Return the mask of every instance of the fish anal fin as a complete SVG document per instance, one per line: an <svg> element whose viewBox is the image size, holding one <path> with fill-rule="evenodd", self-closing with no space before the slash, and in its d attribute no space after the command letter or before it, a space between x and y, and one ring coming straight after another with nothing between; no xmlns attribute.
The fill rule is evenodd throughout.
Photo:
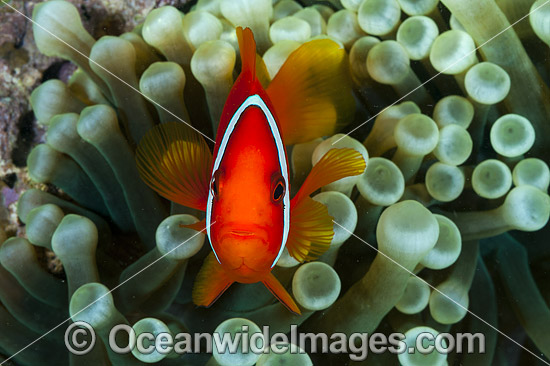
<svg viewBox="0 0 550 366"><path fill-rule="evenodd" d="M204 219L195 223L186 225L180 224L179 226L183 228L188 228L197 231L202 231L206 229L206 219Z"/></svg>
<svg viewBox="0 0 550 366"><path fill-rule="evenodd" d="M286 247L290 255L300 262L308 261L316 259L329 249L334 234L333 227L333 219L329 214L326 206L321 203L314 200L307 195L297 203L291 202L292 212L292 220Z"/></svg>
<svg viewBox="0 0 550 366"><path fill-rule="evenodd" d="M355 103L352 91L352 84L346 51L333 41L325 39L306 42L290 55L266 90L279 120L285 144L290 145L309 141L322 136L332 135L341 127L352 121L355 108Z"/></svg>
<svg viewBox="0 0 550 366"><path fill-rule="evenodd" d="M292 312L297 315L301 315L301 311L293 299L287 291L271 272L261 281L279 301Z"/></svg>
<svg viewBox="0 0 550 366"><path fill-rule="evenodd" d="M136 151L136 161L139 173L145 183L163 197L181 205L205 211L208 194L212 156L209 147L201 136L183 123L175 122L168 122L156 126L145 135L140 142Z"/></svg>
<svg viewBox="0 0 550 366"><path fill-rule="evenodd" d="M345 177L357 175L361 174L365 171L366 163L361 153L354 149L350 148L333 148L326 152L324 156L315 164L293 200L296 204L304 197L308 196L319 188Z"/></svg>
<svg viewBox="0 0 550 366"><path fill-rule="evenodd" d="M199 306L209 307L214 303L233 282L222 267L217 261L213 252L211 252L206 258L196 278L192 292L192 298L194 303Z"/></svg>

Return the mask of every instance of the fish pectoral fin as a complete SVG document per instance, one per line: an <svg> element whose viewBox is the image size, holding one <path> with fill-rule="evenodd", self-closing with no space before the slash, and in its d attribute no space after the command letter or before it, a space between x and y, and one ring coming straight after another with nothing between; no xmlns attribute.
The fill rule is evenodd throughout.
<svg viewBox="0 0 550 366"><path fill-rule="evenodd" d="M333 148L326 152L324 156L315 164L293 200L297 203L304 197L308 196L319 188L345 177L357 175L361 174L365 171L366 165L365 159L357 150L349 148Z"/></svg>
<svg viewBox="0 0 550 366"><path fill-rule="evenodd" d="M301 311L293 299L287 291L272 273L269 273L266 278L261 281L279 301L294 314L301 315Z"/></svg>
<svg viewBox="0 0 550 366"><path fill-rule="evenodd" d="M188 228L199 232L205 230L206 228L206 219L202 219L202 220L195 223L186 225L180 224L179 226L183 228Z"/></svg>
<svg viewBox="0 0 550 366"><path fill-rule="evenodd" d="M279 120L280 126L285 144L290 145L309 141L322 136L332 135L340 128L353 120L355 108L355 102L352 92L352 84L346 51L333 41L326 39L309 41L291 53L268 87L266 91L273 105L275 113Z"/></svg>
<svg viewBox="0 0 550 366"><path fill-rule="evenodd" d="M292 217L289 234L286 247L290 255L300 262L314 260L328 250L334 234L332 218L329 214L326 206L314 200L307 196L300 200L294 207L291 202L292 212Z"/></svg>
<svg viewBox="0 0 550 366"><path fill-rule="evenodd" d="M225 271L218 262L213 252L211 252L206 258L196 278L192 292L192 300L196 305L201 306L208 307L218 299L223 293L234 281L230 279Z"/></svg>
<svg viewBox="0 0 550 366"><path fill-rule="evenodd" d="M139 173L145 183L163 197L181 205L205 211L208 194L212 156L210 150L203 137L181 122L168 122L156 126L145 135L140 142L136 151L136 161Z"/></svg>
<svg viewBox="0 0 550 366"><path fill-rule="evenodd" d="M349 148L334 148L327 152L312 169L299 191L291 202L291 212L292 216L289 234L286 246L290 255L300 262L314 260L324 253L329 247L333 237L333 219L329 214L326 206L310 198L309 195L323 186L345 177L362 174L366 167L366 163L362 155L356 150Z"/></svg>

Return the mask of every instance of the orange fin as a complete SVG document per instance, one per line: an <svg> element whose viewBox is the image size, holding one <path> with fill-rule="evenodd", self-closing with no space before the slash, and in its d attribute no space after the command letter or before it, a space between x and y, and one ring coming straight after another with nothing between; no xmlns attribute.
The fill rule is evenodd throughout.
<svg viewBox="0 0 550 366"><path fill-rule="evenodd" d="M312 169L302 186L291 202L292 217L288 239L286 245L289 254L300 262L316 259L328 249L333 237L333 219L324 205L310 198L309 195L321 187L344 177L362 174L366 168L366 164L362 155L356 150L349 148L334 148L327 152Z"/></svg>
<svg viewBox="0 0 550 366"><path fill-rule="evenodd" d="M292 53L272 81L266 91L274 107L275 112L279 120L285 144L290 145L309 141L322 136L331 135L342 126L352 121L355 108L355 103L352 91L352 84L346 51L334 42L328 39L321 39L305 43Z"/></svg>
<svg viewBox="0 0 550 366"><path fill-rule="evenodd" d="M326 206L308 197L303 197L292 210L292 219L286 247L290 255L300 262L313 260L317 258L329 249L334 234L332 218L329 214Z"/></svg>
<svg viewBox="0 0 550 366"><path fill-rule="evenodd" d="M185 225L181 224L178 226L191 229L197 231L202 231L206 229L206 219L202 219L202 220L197 222L193 224Z"/></svg>
<svg viewBox="0 0 550 366"><path fill-rule="evenodd" d="M301 199L309 195L321 187L345 177L350 176L358 175L363 173L366 167L366 163L362 155L354 149L348 148L333 148L328 151L313 167L300 189L292 201L291 206L293 210L295 205L297 205Z"/></svg>
<svg viewBox="0 0 550 366"><path fill-rule="evenodd" d="M212 156L208 146L201 136L184 124L177 122L159 124L149 131L142 139L136 151L136 160L139 173L146 184L162 196L181 205L205 211L208 194Z"/></svg>
<svg viewBox="0 0 550 366"><path fill-rule="evenodd" d="M211 252L206 258L196 278L192 292L192 298L195 305L208 307L218 299L223 293L234 281L229 278L226 273L218 262L213 252Z"/></svg>
<svg viewBox="0 0 550 366"><path fill-rule="evenodd" d="M236 30L239 45L242 67L241 74L249 73L251 78L255 78L256 72L256 45L252 31L250 28L237 27Z"/></svg>
<svg viewBox="0 0 550 366"><path fill-rule="evenodd" d="M275 277L271 272L262 282L279 301L292 312L298 315L301 315L300 309L287 291Z"/></svg>
<svg viewBox="0 0 550 366"><path fill-rule="evenodd" d="M263 59L259 54L256 54L256 74L257 78L264 89L266 89L267 88L271 81L267 68Z"/></svg>
<svg viewBox="0 0 550 366"><path fill-rule="evenodd" d="M271 80L265 64L262 57L256 53L256 45L252 31L248 28L237 27L236 30L239 44L242 67L242 73L248 73L251 78L257 78L264 89L268 86Z"/></svg>

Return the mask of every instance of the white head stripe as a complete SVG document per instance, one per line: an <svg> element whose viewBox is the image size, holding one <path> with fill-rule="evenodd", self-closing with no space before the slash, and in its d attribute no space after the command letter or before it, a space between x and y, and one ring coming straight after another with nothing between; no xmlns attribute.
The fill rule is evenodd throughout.
<svg viewBox="0 0 550 366"><path fill-rule="evenodd" d="M276 144L280 168L286 187L283 199L283 207L284 223L282 243L278 254L271 266L273 267L281 255L288 237L290 224L290 196L288 170L283 142L275 120L271 112L265 103L259 95L256 94L248 97L236 111L232 117L223 135L212 170L212 175L216 172L223 158L229 140L241 116L248 107L252 106L256 106L260 108L264 114L268 122ZM210 239L210 232L212 208L214 198L210 188L207 202L206 219L206 227L208 236ZM220 262L213 247L212 248L218 262Z"/></svg>

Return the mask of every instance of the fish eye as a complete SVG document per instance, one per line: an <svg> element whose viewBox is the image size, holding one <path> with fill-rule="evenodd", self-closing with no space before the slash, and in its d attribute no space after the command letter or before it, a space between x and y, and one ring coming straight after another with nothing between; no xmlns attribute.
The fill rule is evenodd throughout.
<svg viewBox="0 0 550 366"><path fill-rule="evenodd" d="M285 191L284 183L283 179L279 179L276 183L274 188L273 191L272 197L273 201L277 202L281 200L284 195Z"/></svg>
<svg viewBox="0 0 550 366"><path fill-rule="evenodd" d="M211 181L211 187L210 187L214 197L218 197L219 193L219 184L220 172L218 169L213 175Z"/></svg>
<svg viewBox="0 0 550 366"><path fill-rule="evenodd" d="M218 195L218 186L216 177L213 177L211 183L211 189L215 197L216 196Z"/></svg>

